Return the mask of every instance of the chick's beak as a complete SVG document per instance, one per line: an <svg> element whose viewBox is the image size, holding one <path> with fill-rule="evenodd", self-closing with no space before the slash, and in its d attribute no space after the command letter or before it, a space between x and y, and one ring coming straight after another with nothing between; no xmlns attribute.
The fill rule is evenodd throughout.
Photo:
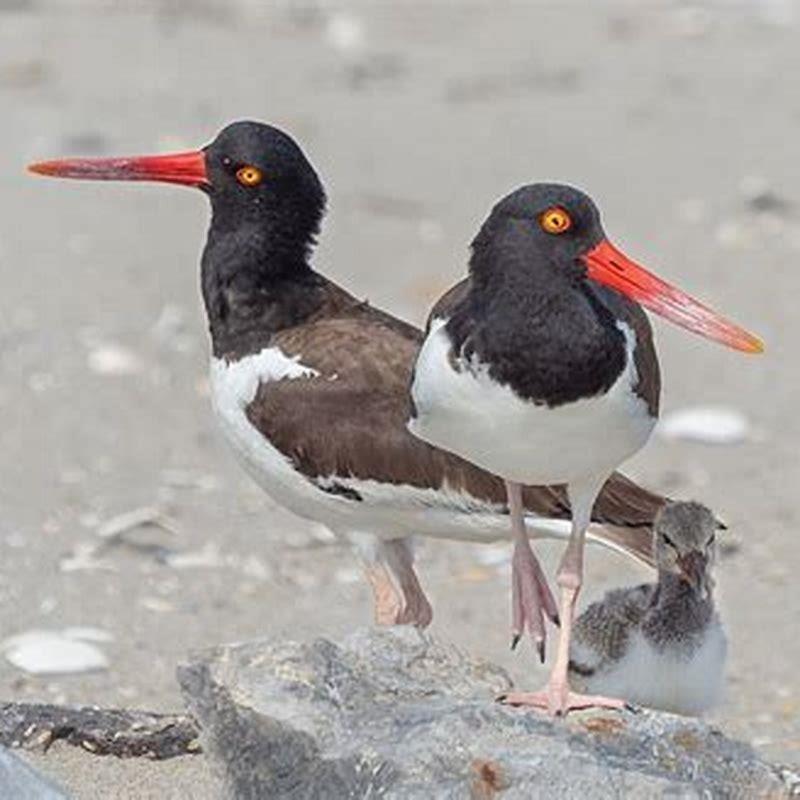
<svg viewBox="0 0 800 800"><path fill-rule="evenodd" d="M677 560L677 565L680 572L681 578L693 588L707 593L710 587L710 582L707 575L708 559L706 555L700 552L695 550L681 556Z"/></svg>

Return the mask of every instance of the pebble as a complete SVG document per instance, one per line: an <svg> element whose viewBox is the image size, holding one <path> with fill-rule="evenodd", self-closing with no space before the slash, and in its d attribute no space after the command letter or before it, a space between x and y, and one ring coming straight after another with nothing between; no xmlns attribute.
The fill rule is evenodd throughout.
<svg viewBox="0 0 800 800"><path fill-rule="evenodd" d="M145 506L121 513L107 520L98 527L96 533L101 539L110 539L142 526L156 526L171 533L175 533L175 526L170 520L166 518L163 511L159 508L152 506Z"/></svg>
<svg viewBox="0 0 800 800"><path fill-rule="evenodd" d="M777 192L763 176L751 175L743 178L740 184L740 191L744 198L747 206L753 211L762 213L785 214L791 210L791 203Z"/></svg>
<svg viewBox="0 0 800 800"><path fill-rule="evenodd" d="M150 332L152 337L161 345L180 353L187 353L193 351L195 344L195 338L187 332L188 324L188 315L183 307L172 304L166 304L162 309L156 321L151 328Z"/></svg>
<svg viewBox="0 0 800 800"><path fill-rule="evenodd" d="M511 559L511 550L508 545L504 544L502 546L486 545L476 550L475 555L477 561L483 565L488 566L492 566L503 565L509 563Z"/></svg>
<svg viewBox="0 0 800 800"><path fill-rule="evenodd" d="M164 484L169 487L181 489L195 489L206 492L214 491L219 489L221 485L220 479L215 474L196 472L196 471L171 468L162 470L161 475L161 479Z"/></svg>
<svg viewBox="0 0 800 800"><path fill-rule="evenodd" d="M97 554L98 549L96 544L92 542L79 542L70 553L66 555L59 560L59 570L65 573L83 571L103 570L112 571L116 571L115 566L109 561L99 558Z"/></svg>
<svg viewBox="0 0 800 800"><path fill-rule="evenodd" d="M342 55L350 55L360 52L364 46L366 37L365 25L361 19L348 13L341 12L330 15L325 33L325 38L328 44Z"/></svg>
<svg viewBox="0 0 800 800"><path fill-rule="evenodd" d="M713 444L729 445L743 442L750 438L751 428L749 421L742 412L732 408L708 406L697 406L676 410L664 416L657 427L657 433L662 439L692 441Z"/></svg>
<svg viewBox="0 0 800 800"><path fill-rule="evenodd" d="M113 637L105 631L94 628L73 627L60 630L31 630L5 640L0 646L8 662L27 673L34 675L76 674L108 669L109 662L105 654L96 644L111 641Z"/></svg>
<svg viewBox="0 0 800 800"><path fill-rule="evenodd" d="M320 523L314 523L309 528L309 532L312 538L317 542L321 544L329 544L337 541L336 535L326 526Z"/></svg>
<svg viewBox="0 0 800 800"><path fill-rule="evenodd" d="M221 568L227 565L226 559L223 557L218 548L213 542L209 542L202 548L198 550L169 553L165 558L165 563L169 566L176 569L213 568Z"/></svg>
<svg viewBox="0 0 800 800"><path fill-rule="evenodd" d="M140 605L147 610L156 613L167 613L175 611L175 606L171 603L161 598L153 596L143 596L139 601Z"/></svg>
<svg viewBox="0 0 800 800"><path fill-rule="evenodd" d="M122 376L140 373L143 368L143 362L135 352L117 343L108 342L99 345L92 349L88 355L87 360L88 368L96 374L110 376Z"/></svg>
<svg viewBox="0 0 800 800"><path fill-rule="evenodd" d="M334 578L337 583L345 585L350 585L359 583L361 579L361 574L356 568L350 567L343 567L336 570L334 574Z"/></svg>

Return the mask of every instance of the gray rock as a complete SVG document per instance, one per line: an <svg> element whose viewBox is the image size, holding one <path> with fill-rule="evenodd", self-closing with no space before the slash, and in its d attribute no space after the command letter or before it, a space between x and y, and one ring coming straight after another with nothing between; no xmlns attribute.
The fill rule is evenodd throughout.
<svg viewBox="0 0 800 800"><path fill-rule="evenodd" d="M4 748L0 746L0 797L16 800L68 800L67 795L10 752Z"/></svg>
<svg viewBox="0 0 800 800"><path fill-rule="evenodd" d="M511 685L503 670L470 657L415 630L398 628L358 632L339 644L321 638L309 643L262 641L221 647L198 655L177 672L189 709L201 723L203 743L221 773L229 796L241 800L260 798L491 798L501 794L503 800L518 798L787 797L793 794L795 775L761 761L748 746L731 740L699 721L658 713L585 713L554 721L532 712L500 706L493 697Z"/></svg>

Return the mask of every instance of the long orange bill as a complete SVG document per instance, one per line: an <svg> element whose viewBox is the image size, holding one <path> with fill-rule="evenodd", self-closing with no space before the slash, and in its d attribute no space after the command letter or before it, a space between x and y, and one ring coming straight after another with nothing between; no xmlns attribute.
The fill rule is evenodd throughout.
<svg viewBox="0 0 800 800"><path fill-rule="evenodd" d="M45 161L29 165L28 169L32 172L43 175L65 178L95 180L155 181L197 187L204 187L209 185L204 151L187 152L162 155L113 158L96 158L86 159L80 158Z"/></svg>
<svg viewBox="0 0 800 800"><path fill-rule="evenodd" d="M630 259L607 240L603 240L581 258L587 266L589 278L616 290L681 327L740 351L748 353L761 353L765 349L762 340L720 315L679 289L670 285Z"/></svg>

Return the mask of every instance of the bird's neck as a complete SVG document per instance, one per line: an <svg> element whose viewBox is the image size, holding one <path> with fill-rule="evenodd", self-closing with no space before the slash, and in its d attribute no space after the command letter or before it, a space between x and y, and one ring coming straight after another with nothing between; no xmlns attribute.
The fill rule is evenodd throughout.
<svg viewBox="0 0 800 800"><path fill-rule="evenodd" d="M264 349L278 331L300 324L318 311L325 301L326 282L309 264L310 244L282 236L279 231L257 228L216 229L212 224L203 255L201 269L202 290L212 343L214 357L238 358Z"/></svg>
<svg viewBox="0 0 800 800"><path fill-rule="evenodd" d="M691 645L696 642L713 617L714 607L711 594L701 596L700 592L672 573L660 572L659 577L643 627L644 632L656 645L677 644Z"/></svg>
<svg viewBox="0 0 800 800"><path fill-rule="evenodd" d="M600 394L612 386L626 365L626 341L611 312L587 282L543 268L531 268L519 263L519 252L492 252L492 265L482 265L486 253L475 251L472 264L472 284L470 294L447 326L457 351L487 364L494 379L509 386L521 397L553 406Z"/></svg>

